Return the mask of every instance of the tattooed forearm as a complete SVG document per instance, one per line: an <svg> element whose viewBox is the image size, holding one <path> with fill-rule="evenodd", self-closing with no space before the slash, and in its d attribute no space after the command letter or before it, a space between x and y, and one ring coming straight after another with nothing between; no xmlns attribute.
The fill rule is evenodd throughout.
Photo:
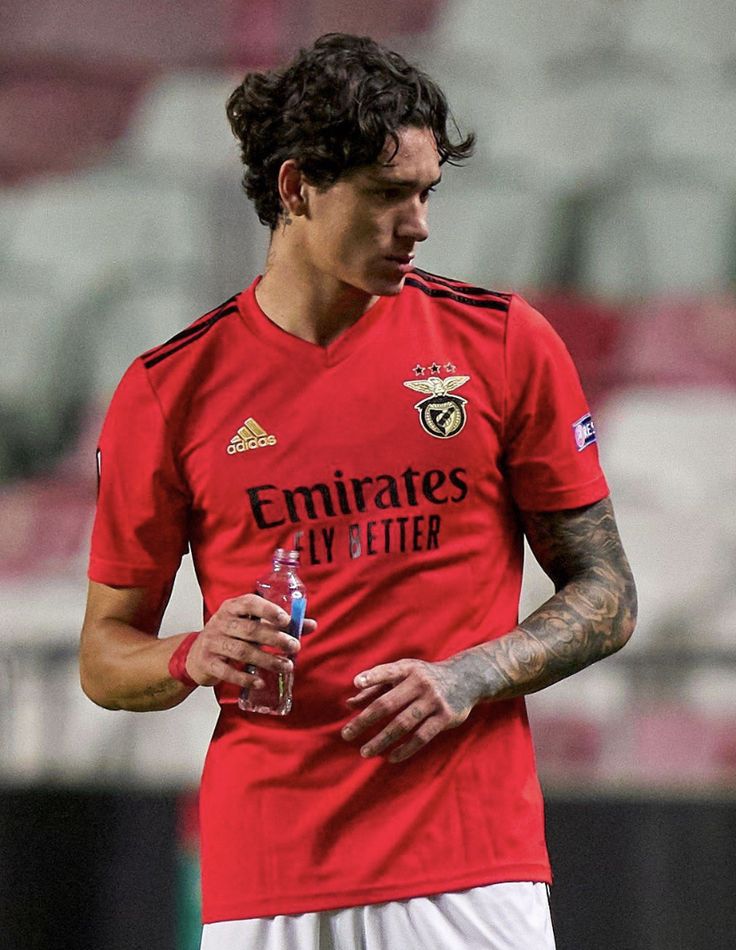
<svg viewBox="0 0 736 950"><path fill-rule="evenodd" d="M130 698L127 708L133 711L143 711L167 709L181 701L182 695L192 691L175 680L168 678L146 688L141 696Z"/></svg>
<svg viewBox="0 0 736 950"><path fill-rule="evenodd" d="M363 757L387 754L389 761L398 763L412 756L441 732L462 725L478 702L509 698L537 691L620 649L630 636L635 623L636 597L633 579L619 539L610 503L607 499L583 509L524 515L525 531L538 560L556 584L556 594L510 633L438 662L404 659L376 666L356 675L354 682L359 692L346 701L358 713L342 728L342 738L349 742L371 730L368 740L359 751Z"/></svg>
<svg viewBox="0 0 736 950"><path fill-rule="evenodd" d="M507 635L460 654L454 658L462 675L475 684L483 699L499 699L537 691L570 675L621 648L633 633L636 617L636 591L631 571L620 541L609 498L586 508L573 511L524 514L524 525L529 542L538 560L555 584L557 593Z"/></svg>
<svg viewBox="0 0 736 950"><path fill-rule="evenodd" d="M152 684L135 693L129 693L121 692L112 699L97 703L105 708L113 710L125 710L135 712L160 711L172 708L180 703L192 690L177 681L170 678Z"/></svg>

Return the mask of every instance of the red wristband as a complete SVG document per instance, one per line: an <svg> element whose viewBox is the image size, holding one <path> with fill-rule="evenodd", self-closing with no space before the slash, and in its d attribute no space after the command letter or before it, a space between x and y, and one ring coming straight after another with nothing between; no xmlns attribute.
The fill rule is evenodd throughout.
<svg viewBox="0 0 736 950"><path fill-rule="evenodd" d="M187 635L173 652L168 663L168 669L172 678L189 687L197 687L199 684L191 678L186 669L186 659L195 640L199 635L198 631Z"/></svg>

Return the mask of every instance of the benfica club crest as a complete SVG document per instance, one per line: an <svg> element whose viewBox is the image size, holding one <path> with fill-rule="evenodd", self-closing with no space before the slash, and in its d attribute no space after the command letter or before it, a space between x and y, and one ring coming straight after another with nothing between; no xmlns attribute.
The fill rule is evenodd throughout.
<svg viewBox="0 0 736 950"><path fill-rule="evenodd" d="M418 392L428 394L426 398L415 404L414 408L418 410L420 423L425 432L434 437L444 439L454 437L464 428L467 418L465 407L467 400L459 396L449 394L469 381L470 376L450 376L443 378L433 375L426 379L414 379L403 382L405 386Z"/></svg>

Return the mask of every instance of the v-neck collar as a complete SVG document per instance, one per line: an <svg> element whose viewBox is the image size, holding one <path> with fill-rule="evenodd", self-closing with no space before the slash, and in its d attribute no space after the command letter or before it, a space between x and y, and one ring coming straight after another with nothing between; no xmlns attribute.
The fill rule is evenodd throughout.
<svg viewBox="0 0 736 950"><path fill-rule="evenodd" d="M367 336L392 305L393 298L381 297L351 325L341 332L337 338L327 345L322 345L305 340L283 329L267 316L258 303L255 291L263 275L259 275L238 297L238 305L241 317L248 328L263 341L283 351L292 353L295 357L316 359L327 367L335 365L349 356L362 345Z"/></svg>

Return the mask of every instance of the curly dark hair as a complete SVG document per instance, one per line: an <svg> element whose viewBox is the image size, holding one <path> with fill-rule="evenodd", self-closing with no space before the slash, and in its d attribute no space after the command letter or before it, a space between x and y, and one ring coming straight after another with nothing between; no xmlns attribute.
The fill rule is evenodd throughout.
<svg viewBox="0 0 736 950"><path fill-rule="evenodd" d="M457 164L472 154L476 138L472 133L463 139L449 111L445 95L435 82L400 56L368 38L332 32L321 37L281 69L248 73L227 101L227 113L233 133L239 141L242 160L246 168L242 185L255 206L260 221L275 230L282 210L278 189L278 174L283 161L294 158L311 184L326 188L335 183L348 170L376 162L389 139L399 148L398 130L407 127L429 128L434 134L441 163ZM458 139L453 141L447 128L451 122Z"/></svg>

